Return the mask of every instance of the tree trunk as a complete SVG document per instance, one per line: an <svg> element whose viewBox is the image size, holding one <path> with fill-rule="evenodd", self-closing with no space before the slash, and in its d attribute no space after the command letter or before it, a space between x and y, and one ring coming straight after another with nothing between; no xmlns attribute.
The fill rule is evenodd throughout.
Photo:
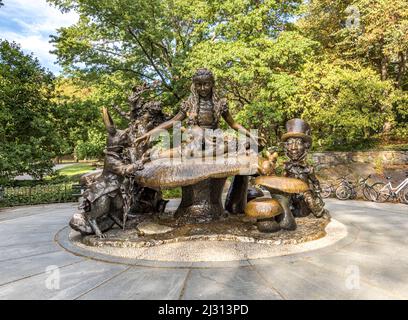
<svg viewBox="0 0 408 320"><path fill-rule="evenodd" d="M401 88L403 83L402 84L403 79L406 69L406 57L405 53L401 52L399 54L399 61L398 74L397 78L398 88Z"/></svg>
<svg viewBox="0 0 408 320"><path fill-rule="evenodd" d="M381 61L381 80L385 81L386 80L388 79L388 58L383 55Z"/></svg>

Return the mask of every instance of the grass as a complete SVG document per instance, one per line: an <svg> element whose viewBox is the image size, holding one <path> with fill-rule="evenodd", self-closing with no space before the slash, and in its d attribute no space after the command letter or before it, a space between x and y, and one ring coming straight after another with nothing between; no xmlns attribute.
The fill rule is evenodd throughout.
<svg viewBox="0 0 408 320"><path fill-rule="evenodd" d="M70 182L75 183L79 183L79 180L82 175L91 171L95 170L95 166L94 166L89 163L77 163L65 167L55 171L53 175L44 178L46 182L54 184L55 183Z"/></svg>
<svg viewBox="0 0 408 320"><path fill-rule="evenodd" d="M84 174L95 169L95 167L88 163L79 163L71 165L70 165L60 169L56 171L58 175L70 177L76 175Z"/></svg>

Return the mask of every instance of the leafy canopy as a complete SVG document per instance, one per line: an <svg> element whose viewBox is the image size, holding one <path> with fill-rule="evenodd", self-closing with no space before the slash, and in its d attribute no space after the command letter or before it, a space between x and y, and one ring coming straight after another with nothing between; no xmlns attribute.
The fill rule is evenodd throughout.
<svg viewBox="0 0 408 320"><path fill-rule="evenodd" d="M0 179L9 178L21 174L27 173L40 178L51 169L52 165L50 159L59 152L58 146L60 139L57 132L54 132L54 121L55 117L52 100L54 90L52 74L41 68L39 62L31 56L23 54L18 45L4 40L0 40Z"/></svg>

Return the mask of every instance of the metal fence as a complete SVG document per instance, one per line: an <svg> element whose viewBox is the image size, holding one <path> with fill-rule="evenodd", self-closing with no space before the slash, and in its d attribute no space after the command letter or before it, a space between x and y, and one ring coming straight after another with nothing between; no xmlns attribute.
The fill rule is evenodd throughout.
<svg viewBox="0 0 408 320"><path fill-rule="evenodd" d="M70 202L77 201L78 197L78 190L76 185L70 184L50 184L48 185L41 185L21 187L0 187L0 206L12 206L23 205L40 204L49 203Z"/></svg>

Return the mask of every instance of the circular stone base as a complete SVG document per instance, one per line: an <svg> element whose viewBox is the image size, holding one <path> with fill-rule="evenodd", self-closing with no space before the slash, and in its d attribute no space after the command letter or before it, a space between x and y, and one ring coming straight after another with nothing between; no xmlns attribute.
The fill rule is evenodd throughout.
<svg viewBox="0 0 408 320"><path fill-rule="evenodd" d="M321 248L333 244L347 235L347 228L336 220L331 221L309 217L295 219L299 227L294 231L281 231L269 234L258 232L252 221L242 216L233 216L226 219L206 224L183 226L164 233L142 235L143 233L135 229L127 230L113 229L107 233L108 237L102 240L94 236L83 237L78 233L71 230L69 234L71 245L67 246L63 239L56 239L62 246L75 253L107 261L111 260L116 262L121 261L138 264L139 260L144 266L148 260L155 264L167 262L179 263L222 262L266 258L302 252ZM160 221L161 225L165 225L166 221ZM169 224L167 220L167 228Z"/></svg>
<svg viewBox="0 0 408 320"><path fill-rule="evenodd" d="M105 238L101 238L94 236L86 236L82 238L81 242L87 246L98 247L133 248L149 247L172 243L202 240L232 241L241 242L259 243L272 245L291 244L296 244L318 239L325 236L325 227L330 221L326 219L318 219L310 215L310 216L296 219L297 227L294 231L281 230L277 232L260 232L254 223L256 220L247 217L243 215L233 215L227 216L218 220L206 223L178 225L179 221L167 215L162 217L143 221L144 228L138 227L134 227L124 230L115 227L104 234ZM143 232L146 227L146 223L150 223L150 229L158 229L167 228L169 232Z"/></svg>

